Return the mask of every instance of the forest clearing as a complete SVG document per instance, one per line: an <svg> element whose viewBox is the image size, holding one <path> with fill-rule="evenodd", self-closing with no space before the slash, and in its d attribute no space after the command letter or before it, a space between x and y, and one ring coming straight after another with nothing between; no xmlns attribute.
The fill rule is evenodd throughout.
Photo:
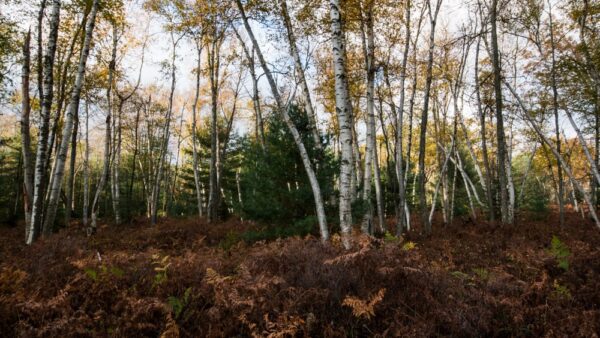
<svg viewBox="0 0 600 338"><path fill-rule="evenodd" d="M598 337L600 327L600 0L0 0L0 337L517 337Z"/></svg>

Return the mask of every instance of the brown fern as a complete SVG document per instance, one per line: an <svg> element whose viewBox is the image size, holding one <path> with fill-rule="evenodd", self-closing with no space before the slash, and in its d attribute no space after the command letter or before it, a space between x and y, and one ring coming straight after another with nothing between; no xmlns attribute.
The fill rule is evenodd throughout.
<svg viewBox="0 0 600 338"><path fill-rule="evenodd" d="M342 305L352 308L352 312L355 317L359 318L363 318L370 319L374 314L374 308L377 304L383 300L385 293L386 289L382 288L375 294L371 296L369 300L365 301L361 299L356 297L348 296L343 301Z"/></svg>

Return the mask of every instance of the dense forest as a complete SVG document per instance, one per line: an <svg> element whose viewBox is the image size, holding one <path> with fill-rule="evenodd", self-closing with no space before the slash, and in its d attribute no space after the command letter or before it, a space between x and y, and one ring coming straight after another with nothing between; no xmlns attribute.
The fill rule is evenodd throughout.
<svg viewBox="0 0 600 338"><path fill-rule="evenodd" d="M0 337L178 336L595 336L600 327L600 0L0 0L0 325Z"/></svg>

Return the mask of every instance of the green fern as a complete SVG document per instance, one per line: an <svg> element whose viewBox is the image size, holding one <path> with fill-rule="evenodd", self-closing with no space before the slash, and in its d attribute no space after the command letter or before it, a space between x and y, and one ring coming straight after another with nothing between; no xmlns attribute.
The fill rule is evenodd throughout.
<svg viewBox="0 0 600 338"><path fill-rule="evenodd" d="M180 299L180 298L173 296L168 297L167 301L173 312L175 316L175 319L179 318L183 311L187 305L188 304L191 292L191 288L187 288L184 294L183 298Z"/></svg>
<svg viewBox="0 0 600 338"><path fill-rule="evenodd" d="M388 231L386 233L385 231L384 240L387 242L391 242L389 243L397 242L399 238L395 236Z"/></svg>
<svg viewBox="0 0 600 338"><path fill-rule="evenodd" d="M557 280L554 280L553 285L554 289L553 294L556 298L562 298L571 299L572 297L570 290L566 286L559 284Z"/></svg>
<svg viewBox="0 0 600 338"><path fill-rule="evenodd" d="M482 280L487 280L489 277L489 273L487 269L483 268L474 268L472 271Z"/></svg>
<svg viewBox="0 0 600 338"><path fill-rule="evenodd" d="M557 236L553 236L551 241L551 245L550 252L552 256L554 256L558 263L557 266L562 269L566 271L569 269L569 258L571 254L569 249Z"/></svg>
<svg viewBox="0 0 600 338"><path fill-rule="evenodd" d="M98 279L98 275L97 271L91 268L85 268L84 270L85 274L93 280L96 281Z"/></svg>

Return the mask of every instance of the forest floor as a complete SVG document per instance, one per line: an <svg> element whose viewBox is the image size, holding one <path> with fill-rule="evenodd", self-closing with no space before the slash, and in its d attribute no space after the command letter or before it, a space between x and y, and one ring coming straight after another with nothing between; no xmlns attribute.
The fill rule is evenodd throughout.
<svg viewBox="0 0 600 338"><path fill-rule="evenodd" d="M246 244L236 235L251 226L233 220L210 226L198 220L165 220L151 228L144 220L121 226L102 226L94 237L87 238L77 224L29 247L23 244L24 228L0 228L0 337L113 337L328 336L598 336L600 323L600 231L576 214L568 214L566 228L559 228L556 214L549 213L544 220L519 220L515 226L501 227L483 222L478 224L460 220L449 226L434 226L433 236L425 237L416 231L401 239L390 237L377 239L356 235L352 251L343 251L338 236L325 246L316 237L292 238Z"/></svg>

